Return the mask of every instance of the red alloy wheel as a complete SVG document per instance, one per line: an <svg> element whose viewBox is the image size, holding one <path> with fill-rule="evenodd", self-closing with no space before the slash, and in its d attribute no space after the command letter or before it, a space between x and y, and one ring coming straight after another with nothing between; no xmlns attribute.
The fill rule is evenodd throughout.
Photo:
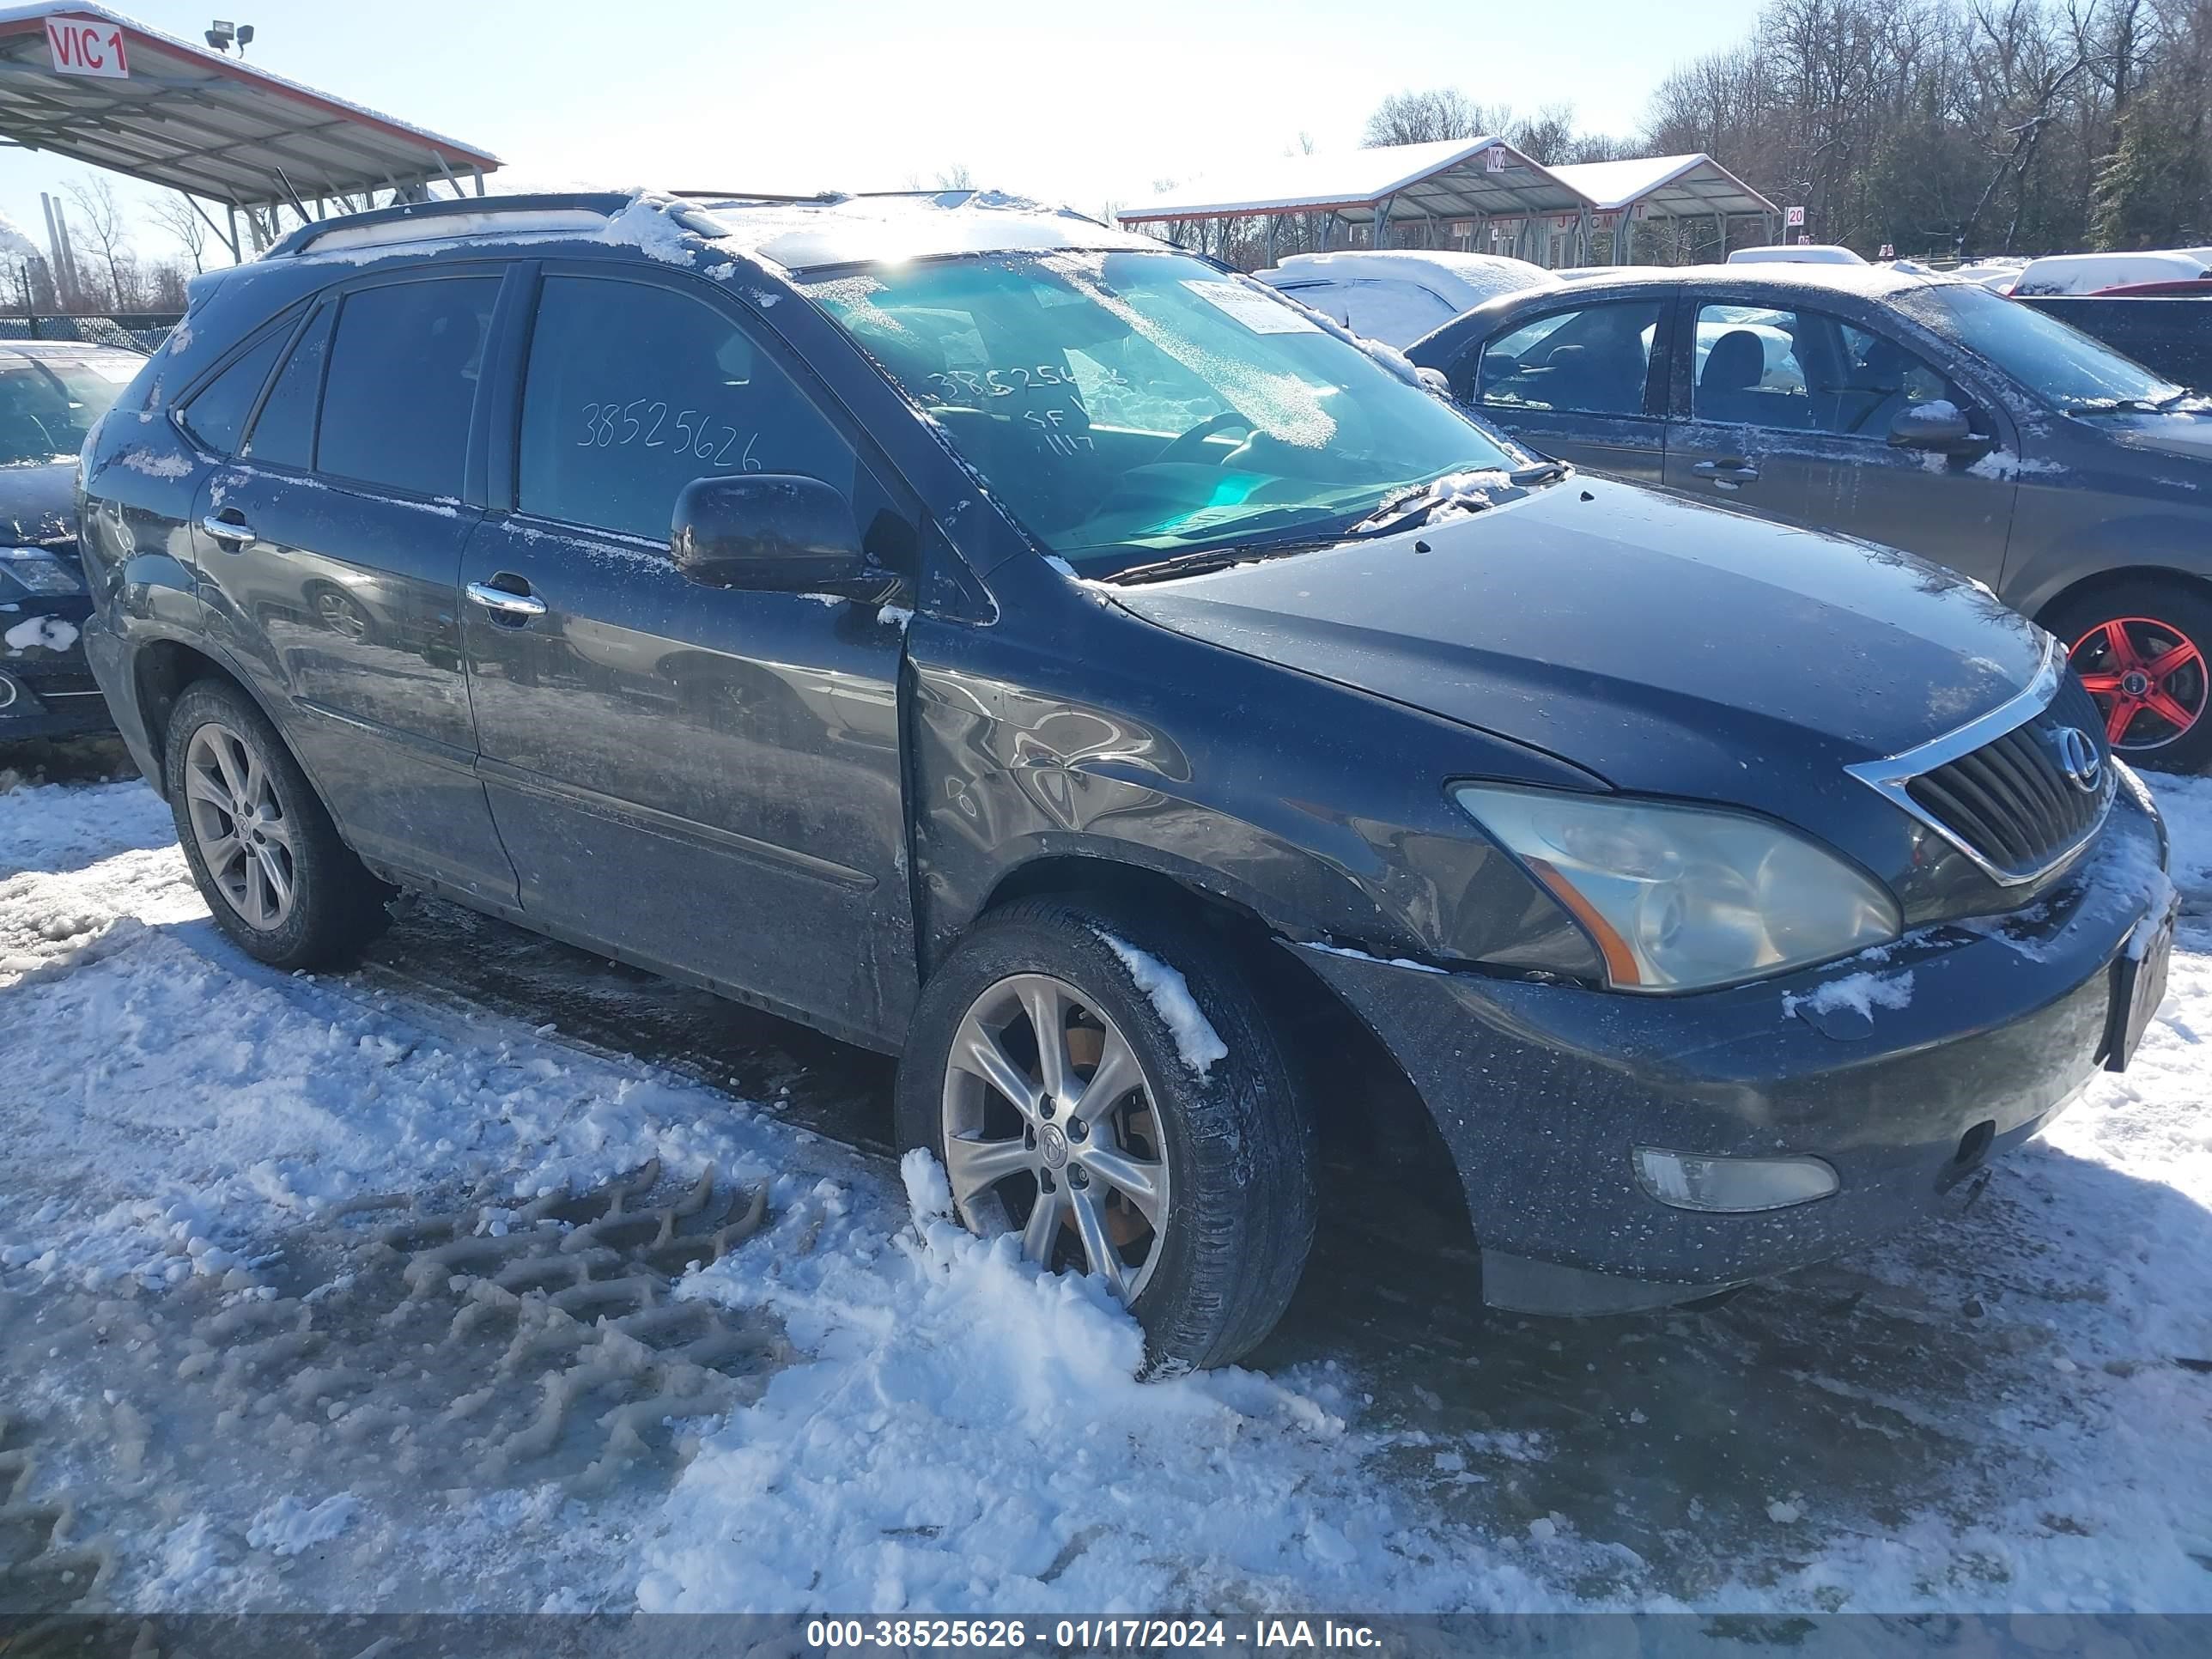
<svg viewBox="0 0 2212 1659"><path fill-rule="evenodd" d="M2188 733L2204 715L2211 687L2203 649L2181 630L2159 619L2140 617L2113 618L2090 629L2072 645L2070 661L2106 718L2107 739L2113 748L2139 752L2164 747Z"/></svg>

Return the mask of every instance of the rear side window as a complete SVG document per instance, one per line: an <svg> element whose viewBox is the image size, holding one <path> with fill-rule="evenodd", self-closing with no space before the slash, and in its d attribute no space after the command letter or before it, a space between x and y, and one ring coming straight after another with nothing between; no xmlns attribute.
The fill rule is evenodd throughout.
<svg viewBox="0 0 2212 1659"><path fill-rule="evenodd" d="M1646 382L1662 301L1655 299L1607 302L1538 318L1489 343L1483 349L1476 378L1476 401L1483 405L1505 409L1638 416L1646 412Z"/></svg>
<svg viewBox="0 0 2212 1659"><path fill-rule="evenodd" d="M242 452L246 457L264 463L306 469L312 464L317 410L335 316L334 307L323 307L289 352L256 418Z"/></svg>
<svg viewBox="0 0 2212 1659"><path fill-rule="evenodd" d="M1698 420L1776 429L1885 438L1891 421L1905 407L1942 399L1967 408L1965 394L1915 354L1891 340L1814 311L1705 305L1697 313L1694 352L1693 410Z"/></svg>
<svg viewBox="0 0 2212 1659"><path fill-rule="evenodd" d="M225 456L233 453L254 404L290 331L289 325L273 329L190 399L180 413L184 426L205 448Z"/></svg>
<svg viewBox="0 0 2212 1659"><path fill-rule="evenodd" d="M856 454L791 380L732 319L702 301L658 286L617 280L554 275L543 283L530 351L518 459L517 504L525 512L661 541L669 537L676 497L696 477L763 471L807 475L852 492Z"/></svg>
<svg viewBox="0 0 2212 1659"><path fill-rule="evenodd" d="M460 495L471 412L499 285L496 276L409 282L356 291L342 301L330 350L316 452L316 469L333 476L431 496Z"/></svg>

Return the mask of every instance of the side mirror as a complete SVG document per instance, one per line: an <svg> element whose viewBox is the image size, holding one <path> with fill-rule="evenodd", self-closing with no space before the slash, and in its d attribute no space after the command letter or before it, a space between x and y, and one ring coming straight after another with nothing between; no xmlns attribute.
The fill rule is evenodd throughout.
<svg viewBox="0 0 2212 1659"><path fill-rule="evenodd" d="M1948 453L1968 447L1973 444L1972 428L1966 414L1947 400L1911 405L1899 411L1892 419L1888 441L1893 446Z"/></svg>
<svg viewBox="0 0 2212 1659"><path fill-rule="evenodd" d="M867 559L850 506L840 492L820 480L797 475L754 473L695 479L680 492L672 516L671 552L673 562L688 580L703 586L767 592L813 592L867 599L888 590L897 579Z"/></svg>
<svg viewBox="0 0 2212 1659"><path fill-rule="evenodd" d="M1449 398L1452 393L1449 377L1441 370L1427 365L1418 368L1418 376L1423 386L1434 394Z"/></svg>

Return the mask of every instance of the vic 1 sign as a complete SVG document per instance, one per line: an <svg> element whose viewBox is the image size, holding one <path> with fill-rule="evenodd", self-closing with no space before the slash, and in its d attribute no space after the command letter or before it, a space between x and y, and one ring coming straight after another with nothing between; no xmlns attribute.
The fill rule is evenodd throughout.
<svg viewBox="0 0 2212 1659"><path fill-rule="evenodd" d="M129 78L124 37L118 27L106 21L64 16L46 19L46 30L52 69L61 74L111 78Z"/></svg>

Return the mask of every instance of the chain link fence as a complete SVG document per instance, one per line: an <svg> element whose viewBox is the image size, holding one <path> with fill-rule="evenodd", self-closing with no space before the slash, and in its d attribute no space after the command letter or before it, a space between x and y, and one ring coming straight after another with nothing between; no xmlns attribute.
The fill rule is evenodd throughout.
<svg viewBox="0 0 2212 1659"><path fill-rule="evenodd" d="M183 317L181 311L96 314L0 314L0 341L81 342L152 353Z"/></svg>

